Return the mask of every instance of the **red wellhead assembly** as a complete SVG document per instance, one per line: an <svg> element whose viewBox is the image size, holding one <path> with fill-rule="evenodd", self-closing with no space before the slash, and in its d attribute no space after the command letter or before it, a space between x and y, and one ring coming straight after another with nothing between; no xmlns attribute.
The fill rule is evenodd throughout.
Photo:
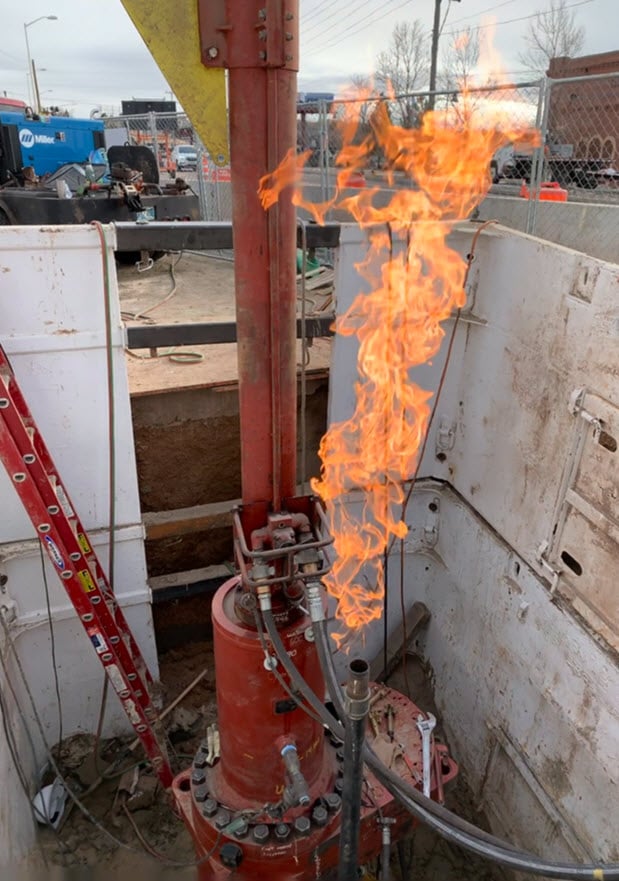
<svg viewBox="0 0 619 881"><path fill-rule="evenodd" d="M299 879L357 878L358 866L381 853L386 843L408 834L412 817L383 784L391 774L441 800L443 785L457 774L457 767L431 735L431 724L411 701L391 689L370 686L366 661L354 660L343 707L325 705L325 669L333 675L325 625L326 597L319 581L329 568L331 542L324 511L317 497L296 495L296 217L289 192L265 213L256 194L260 178L277 167L288 151L296 148L296 73L298 69L298 0L199 0L200 39L203 64L229 69L229 108L241 434L242 505L233 513L236 576L219 589L212 606L217 689L218 727L212 726L190 769L177 776L173 786L178 808L194 840L201 880L293 881ZM375 773L364 764L368 747L382 771ZM333 700L340 687L330 683Z"/></svg>

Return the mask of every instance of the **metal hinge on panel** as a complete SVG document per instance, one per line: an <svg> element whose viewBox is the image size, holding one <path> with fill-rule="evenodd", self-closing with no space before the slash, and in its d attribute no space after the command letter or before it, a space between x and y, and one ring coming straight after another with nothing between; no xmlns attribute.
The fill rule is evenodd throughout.
<svg viewBox="0 0 619 881"><path fill-rule="evenodd" d="M575 388L570 395L567 408L572 416L579 417L582 421L577 425L566 461L552 521L552 527L547 539L541 543L536 552L536 561L550 576L551 585L550 596L554 597L563 570L556 568L555 557L560 544L569 507L567 500L578 474L587 437L589 433L588 426L592 428L594 438L598 439L605 426L604 421L584 408L587 392L586 388Z"/></svg>
<svg viewBox="0 0 619 881"><path fill-rule="evenodd" d="M432 548L436 546L439 537L440 515L440 499L436 495L429 504L421 536L421 544L427 548Z"/></svg>
<svg viewBox="0 0 619 881"><path fill-rule="evenodd" d="M545 541L541 543L536 552L536 562L550 575L550 595L554 596L558 585L562 570L554 568L548 560L547 556L549 549L549 543Z"/></svg>
<svg viewBox="0 0 619 881"><path fill-rule="evenodd" d="M579 388L574 390L570 396L568 407L570 413L575 416L579 415L582 418L593 427L594 438L597 439L604 427L603 421L585 409L584 404L587 389Z"/></svg>
<svg viewBox="0 0 619 881"><path fill-rule="evenodd" d="M456 422L451 420L446 416L441 416L435 437L435 454L438 455L444 453L453 449L455 443L456 429Z"/></svg>

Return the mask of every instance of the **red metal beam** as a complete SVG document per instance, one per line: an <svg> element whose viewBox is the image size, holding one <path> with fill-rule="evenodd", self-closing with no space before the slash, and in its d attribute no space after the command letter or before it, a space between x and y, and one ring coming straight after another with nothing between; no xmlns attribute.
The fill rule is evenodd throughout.
<svg viewBox="0 0 619 881"><path fill-rule="evenodd" d="M298 0L200 0L200 32L204 64L229 67L229 106L235 264L236 314L237 319L241 439L242 494L244 504L268 502L278 511L282 499L295 495L296 477L296 219L290 193L283 193L277 204L265 212L259 202L257 191L260 177L276 168L289 149L296 149L296 75L298 52Z"/></svg>

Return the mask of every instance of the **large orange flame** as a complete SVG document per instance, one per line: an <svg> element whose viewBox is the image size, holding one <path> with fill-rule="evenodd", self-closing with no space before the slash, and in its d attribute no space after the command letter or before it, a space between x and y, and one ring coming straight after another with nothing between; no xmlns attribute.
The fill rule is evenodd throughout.
<svg viewBox="0 0 619 881"><path fill-rule="evenodd" d="M465 303L465 261L445 241L453 222L466 218L490 187L489 165L494 152L509 141L533 135L525 125L514 124L512 102L507 110L488 93L464 95L447 109L423 113L418 129L405 129L391 122L385 101L377 101L370 117L371 132L360 140L354 104L347 104L341 126L342 148L336 164L340 167L334 198L320 205L306 203L298 186L293 199L321 223L329 209L346 209L368 233L367 257L357 268L369 285L335 323L338 334L356 336L359 342L356 406L351 418L329 428L320 445L321 477L313 482L313 489L326 503L337 557L325 585L338 602L339 638L382 615L384 591L381 557L391 537L405 537L408 528L401 518L404 484L414 473L430 414L431 394L410 381L411 369L430 360L439 350L444 334L442 323ZM406 176L408 183L395 189L387 207L377 207L380 187L369 187L353 192L347 186L351 173L361 171L377 146L386 159L388 185L394 184L396 170ZM262 204L268 209L293 179L299 180L307 156L290 153L277 170L260 181ZM355 488L363 490L364 506L363 527L343 500Z"/></svg>

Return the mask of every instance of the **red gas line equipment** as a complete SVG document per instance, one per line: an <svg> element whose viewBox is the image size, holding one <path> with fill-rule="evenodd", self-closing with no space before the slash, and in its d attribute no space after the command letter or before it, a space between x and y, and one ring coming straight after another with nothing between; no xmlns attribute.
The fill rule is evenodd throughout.
<svg viewBox="0 0 619 881"><path fill-rule="evenodd" d="M258 200L258 181L296 147L296 109L298 57L298 2L245 0L213 2L199 2L201 56L205 65L229 69L229 109L241 435L242 504L234 513L234 544L238 574L219 589L212 605L220 756L213 764L212 744L204 742L191 769L175 778L174 791L183 818L195 841L201 879L295 879L332 877L341 856L340 837L347 830L348 865L356 867L379 853L386 831L400 837L411 827L411 818L376 777L362 769L358 747L355 786L346 783L343 728L324 707L325 685L317 648L317 628L324 628L324 599L319 580L328 568L330 538L320 500L311 496L296 497L296 217L289 192L265 213ZM364 730L370 712L375 744L380 740L390 754L390 767L420 789L425 773L434 793L458 771L445 752L431 751L424 766L418 708L401 695L385 688L371 699L362 661L346 708ZM361 845L355 830L361 812Z"/></svg>
<svg viewBox="0 0 619 881"><path fill-rule="evenodd" d="M298 4L281 0L200 1L200 37L203 62L229 68L231 149L242 459L242 504L233 514L237 575L219 589L212 607L217 689L218 730L212 726L190 769L173 780L157 713L149 694L150 675L20 390L10 364L0 346L0 458L164 787L172 790L178 809L194 840L202 881L294 881L298 878L356 880L359 866L381 853L386 870L391 839L405 835L411 828L410 805L419 799L418 789L442 802L443 785L457 774L457 767L432 736L433 721L402 695L386 687L372 690L366 661L352 661L346 695L342 694L333 666L325 620L326 597L320 581L328 570L330 539L325 512L316 496L296 497L296 218L289 193L265 213L258 200L258 181L296 145L296 75L298 56ZM325 705L326 682L335 711ZM421 816L432 802L421 799Z"/></svg>

